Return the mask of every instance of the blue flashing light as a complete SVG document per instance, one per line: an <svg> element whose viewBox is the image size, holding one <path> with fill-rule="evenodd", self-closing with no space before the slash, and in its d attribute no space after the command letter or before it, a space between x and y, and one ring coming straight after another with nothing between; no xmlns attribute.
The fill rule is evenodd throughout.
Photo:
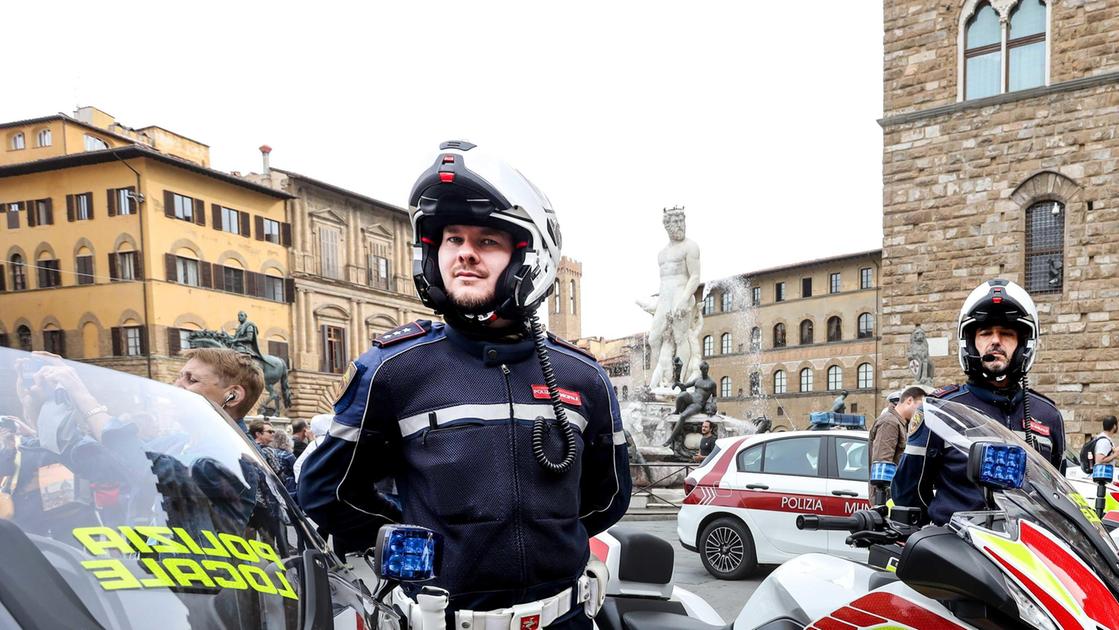
<svg viewBox="0 0 1119 630"><path fill-rule="evenodd" d="M877 461L871 464L870 477L870 482L891 482L895 475L898 467L893 462Z"/></svg>
<svg viewBox="0 0 1119 630"><path fill-rule="evenodd" d="M981 485L994 488L1005 489L1021 488L1025 480L1026 462L1026 452L1022 447L1010 444L993 443L984 445L982 451L982 459L979 465L977 482Z"/></svg>
<svg viewBox="0 0 1119 630"><path fill-rule="evenodd" d="M401 526L386 526L382 531L382 539L380 549L380 577L387 579L407 582L428 580L436 576L437 558L442 541L442 535L425 528Z"/></svg>
<svg viewBox="0 0 1119 630"><path fill-rule="evenodd" d="M1110 483L1114 477L1114 466L1111 464L1098 464L1093 467L1091 476L1094 481L1098 483L1103 482Z"/></svg>

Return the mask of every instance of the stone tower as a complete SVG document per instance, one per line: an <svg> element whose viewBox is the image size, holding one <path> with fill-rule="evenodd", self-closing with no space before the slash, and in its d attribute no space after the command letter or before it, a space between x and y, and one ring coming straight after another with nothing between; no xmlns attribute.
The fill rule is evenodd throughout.
<svg viewBox="0 0 1119 630"><path fill-rule="evenodd" d="M1025 0L905 0L884 3L883 227L880 372L885 391L912 381L906 358L910 335L918 324L941 349L932 356L940 385L963 381L956 354L955 326L960 305L971 290L985 279L1004 278L1022 284L1038 305L1041 341L1038 359L1030 374L1030 385L1053 399L1063 415L1070 444L1100 430L1100 416L1115 413L1115 393L1119 388L1119 336L1115 323L1119 307L1119 197L1114 179L1119 158L1116 105L1119 101L1119 30L1119 3Z"/></svg>
<svg viewBox="0 0 1119 630"><path fill-rule="evenodd" d="M567 257L562 257L557 272L556 286L548 300L548 329L566 340L574 340L581 337L582 295L581 286L582 266L580 262Z"/></svg>

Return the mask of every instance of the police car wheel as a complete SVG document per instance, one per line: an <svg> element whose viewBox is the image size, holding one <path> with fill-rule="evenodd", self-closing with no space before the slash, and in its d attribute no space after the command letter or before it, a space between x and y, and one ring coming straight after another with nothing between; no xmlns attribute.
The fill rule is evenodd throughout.
<svg viewBox="0 0 1119 630"><path fill-rule="evenodd" d="M720 518L706 525L700 537L698 548L704 568L714 577L725 580L735 580L744 578L753 573L757 567L756 555L752 538L747 527L737 520L730 518Z"/></svg>

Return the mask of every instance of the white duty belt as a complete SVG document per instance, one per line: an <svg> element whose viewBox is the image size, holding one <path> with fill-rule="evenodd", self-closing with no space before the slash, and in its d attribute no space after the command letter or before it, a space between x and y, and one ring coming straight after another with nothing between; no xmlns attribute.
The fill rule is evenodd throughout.
<svg viewBox="0 0 1119 630"><path fill-rule="evenodd" d="M455 625L453 629L447 629L445 614L450 595L440 589L426 589L413 600L398 587L391 592L391 603L401 611L407 620L409 630L537 630L545 628L572 610L575 605L582 604L586 615L590 618L596 616L604 602L608 577L606 566L598 560L592 559L574 587L568 588L548 598L497 610L485 611L462 610L455 612Z"/></svg>

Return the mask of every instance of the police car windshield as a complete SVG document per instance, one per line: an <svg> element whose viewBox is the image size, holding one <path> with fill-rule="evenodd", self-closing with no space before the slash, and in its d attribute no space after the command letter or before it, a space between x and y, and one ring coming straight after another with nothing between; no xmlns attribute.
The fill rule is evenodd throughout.
<svg viewBox="0 0 1119 630"><path fill-rule="evenodd" d="M1119 595L1119 565L1116 558L1119 551L1079 492L1043 457L1002 424L965 405L927 397L920 411L921 419L931 431L943 439L945 444L968 454L972 443L981 440L994 440L1023 446L1027 455L1026 482L1022 489L994 492L995 503L1012 519L1025 519L1040 524L1070 545L1081 559L1093 567L1115 594Z"/></svg>
<svg viewBox="0 0 1119 630"><path fill-rule="evenodd" d="M257 450L234 422L202 396L142 377L49 356L0 348L0 518L14 525L53 567L101 626L111 629L245 627L287 628L299 626L300 583L291 560L309 545L321 545ZM51 606L47 592L29 608L43 610ZM0 597L0 620L7 615Z"/></svg>

